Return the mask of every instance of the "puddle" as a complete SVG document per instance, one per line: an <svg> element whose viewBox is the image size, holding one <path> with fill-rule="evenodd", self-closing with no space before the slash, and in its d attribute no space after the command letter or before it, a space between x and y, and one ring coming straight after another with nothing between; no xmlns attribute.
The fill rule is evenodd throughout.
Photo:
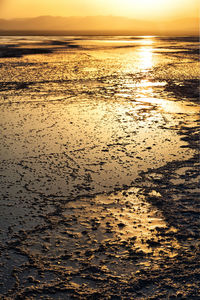
<svg viewBox="0 0 200 300"><path fill-rule="evenodd" d="M143 103L148 103L157 105L161 107L165 112L170 113L175 113L180 114L178 113L187 114L198 114L200 110L199 107L187 104L189 103L187 102L178 102L170 100L161 99L153 98L139 98L138 96L137 101L141 101Z"/></svg>

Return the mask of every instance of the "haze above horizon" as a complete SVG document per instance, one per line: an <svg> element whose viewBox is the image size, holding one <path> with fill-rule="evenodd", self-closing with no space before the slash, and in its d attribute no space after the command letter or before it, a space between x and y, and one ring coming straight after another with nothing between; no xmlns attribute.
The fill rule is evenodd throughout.
<svg viewBox="0 0 200 300"><path fill-rule="evenodd" d="M198 18L200 5L198 0L120 0L67 0L57 0L56 2L53 0L10 0L0 0L0 18L6 19L35 17L43 15L60 16L66 17L73 16L97 16L101 15L108 16L118 16L149 21L168 21L179 18Z"/></svg>

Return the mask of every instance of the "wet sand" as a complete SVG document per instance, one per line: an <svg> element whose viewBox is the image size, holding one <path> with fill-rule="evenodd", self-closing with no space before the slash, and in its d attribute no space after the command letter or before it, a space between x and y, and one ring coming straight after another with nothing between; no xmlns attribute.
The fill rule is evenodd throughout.
<svg viewBox="0 0 200 300"><path fill-rule="evenodd" d="M3 37L4 50L0 52L0 102L2 131L0 140L1 160L0 245L1 265L0 296L4 299L198 299L199 293L199 143L199 97L198 62L196 54L197 40L145 38L108 39L46 38L25 39ZM10 48L9 57L5 57L5 46Z"/></svg>

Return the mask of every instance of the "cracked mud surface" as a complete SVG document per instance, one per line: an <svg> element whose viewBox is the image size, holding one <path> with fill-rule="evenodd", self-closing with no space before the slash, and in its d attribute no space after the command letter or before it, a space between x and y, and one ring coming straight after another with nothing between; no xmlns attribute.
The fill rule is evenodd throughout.
<svg viewBox="0 0 200 300"><path fill-rule="evenodd" d="M0 149L1 153L0 170L1 199L0 204L0 295L2 299L198 299L199 294L199 227L199 109L198 105L199 93L197 49L199 40L146 38L136 39L99 39L48 38L24 39L3 37L0 41L0 95L1 123Z"/></svg>

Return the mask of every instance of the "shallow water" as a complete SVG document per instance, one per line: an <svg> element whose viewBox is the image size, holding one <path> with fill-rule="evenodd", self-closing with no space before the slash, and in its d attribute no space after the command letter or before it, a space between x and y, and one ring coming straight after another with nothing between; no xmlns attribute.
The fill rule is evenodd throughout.
<svg viewBox="0 0 200 300"><path fill-rule="evenodd" d="M1 179L0 184L2 196L0 206L1 246L6 255L2 258L2 294L7 294L19 280L18 293L22 293L33 283L32 294L40 286L41 290L54 281L63 283L64 270L75 274L67 279L70 286L77 290L85 283L88 295L94 293L89 290L98 289L94 282L79 274L81 269L86 262L98 268L103 265L104 276L125 276L132 271L136 272L145 266L156 265L158 260L176 256L181 246L174 237L170 240L160 242L156 234L156 227L166 228L167 232L177 232L173 227L167 225L165 218L159 210L148 203L149 194L138 195L138 187L134 188L126 195L114 193L117 189L126 189L134 186L141 173L165 166L168 162L185 161L191 158L196 152L183 138L182 127L196 128L198 119L199 69L197 49L199 45L197 38L117 37L0 37L0 108L1 112L0 161ZM31 282L30 276L38 278L38 270L45 273L44 278ZM130 267L125 261L132 256L137 257L137 264L133 260ZM102 257L98 251L99 247L107 247L107 251ZM18 268L17 278L11 277L14 268ZM172 179L180 183L180 178ZM151 193L155 193L153 183ZM117 270L112 269L117 263ZM27 275L23 278L26 269ZM155 177L154 181L161 179Z"/></svg>

